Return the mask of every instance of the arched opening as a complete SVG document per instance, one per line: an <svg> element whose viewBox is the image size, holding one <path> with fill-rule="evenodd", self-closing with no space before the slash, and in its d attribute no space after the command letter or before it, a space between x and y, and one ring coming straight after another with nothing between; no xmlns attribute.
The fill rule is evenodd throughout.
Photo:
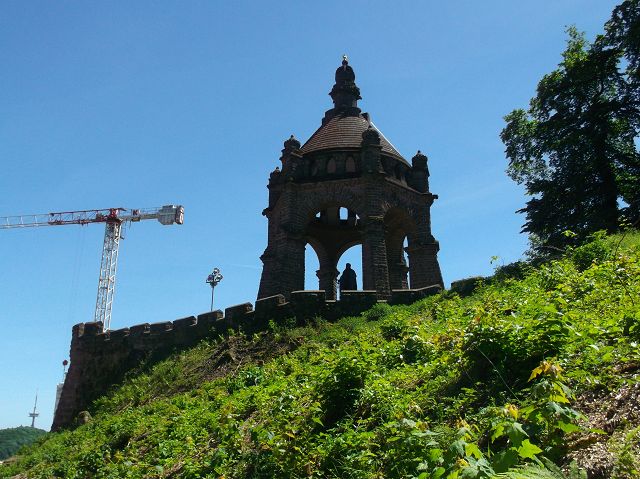
<svg viewBox="0 0 640 479"><path fill-rule="evenodd" d="M327 299L337 299L339 274L344 270L346 262L338 263L342 255L353 246L362 243L363 237L362 225L359 216L350 206L349 202L335 202L324 203L318 208L309 210L308 222L304 230L306 244L305 255L305 290L324 290L326 295ZM359 248L348 253L348 261L360 279L362 275L362 250Z"/></svg>
<svg viewBox="0 0 640 479"><path fill-rule="evenodd" d="M319 290L319 279L316 272L320 269L320 264L318 255L312 246L307 243L305 247L305 279L304 290Z"/></svg>
<svg viewBox="0 0 640 479"><path fill-rule="evenodd" d="M351 155L347 157L345 167L346 173L355 173L356 171L356 163L354 158Z"/></svg>
<svg viewBox="0 0 640 479"><path fill-rule="evenodd" d="M337 268L340 273L338 277L338 281L343 274L347 263L351 264L351 269L356 273L356 290L363 290L362 251L362 244L355 244L342 253L339 258L337 264ZM340 286L338 286L338 291L340 290Z"/></svg>

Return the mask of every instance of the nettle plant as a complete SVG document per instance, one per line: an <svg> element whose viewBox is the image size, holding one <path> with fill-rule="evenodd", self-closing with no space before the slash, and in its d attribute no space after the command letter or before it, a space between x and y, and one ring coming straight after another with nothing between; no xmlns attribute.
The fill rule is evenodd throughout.
<svg viewBox="0 0 640 479"><path fill-rule="evenodd" d="M529 390L529 398L519 407L514 404L507 404L503 407L487 410L490 420L484 430L463 420L458 421L455 439L447 448L432 447L418 467L417 479L470 479L489 478L520 465L533 464L543 469L550 459L557 458L564 453L563 440L564 434L579 431L580 427L576 423L582 416L569 405L573 393L564 383L561 366L555 360L544 360L531 373L528 381L533 383Z"/></svg>

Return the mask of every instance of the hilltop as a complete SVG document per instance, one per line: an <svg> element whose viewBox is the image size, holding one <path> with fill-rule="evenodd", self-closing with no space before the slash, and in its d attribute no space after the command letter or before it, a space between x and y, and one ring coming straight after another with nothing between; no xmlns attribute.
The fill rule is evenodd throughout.
<svg viewBox="0 0 640 479"><path fill-rule="evenodd" d="M438 478L523 477L554 478L603 477L628 478L640 475L640 386L640 233L628 233L607 238L596 235L591 242L535 267L525 263L498 268L494 276L478 282L465 298L454 292L444 292L407 306L378 305L363 314L330 323L319 317L301 326L291 321L270 322L268 330L251 335L240 333L208 340L158 363L144 363L128 374L123 383L92 404L77 429L49 434L39 443L23 450L15 463L0 467L0 477L184 478L317 477L356 478Z"/></svg>
<svg viewBox="0 0 640 479"><path fill-rule="evenodd" d="M19 426L21 427L2 429L0 431L0 460L3 460L11 456L18 451L21 446L32 443L35 440L46 433L44 430L25 426Z"/></svg>

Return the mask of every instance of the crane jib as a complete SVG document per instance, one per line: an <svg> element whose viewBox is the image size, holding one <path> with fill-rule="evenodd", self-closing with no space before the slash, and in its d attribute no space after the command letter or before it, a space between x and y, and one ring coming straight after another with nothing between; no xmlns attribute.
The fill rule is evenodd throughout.
<svg viewBox="0 0 640 479"><path fill-rule="evenodd" d="M84 210L41 214L0 217L0 229L71 225L85 225L93 223L105 223L105 232L99 278L94 321L101 322L105 331L110 329L112 305L115 292L118 253L123 223L154 219L164 225L183 224L184 220L184 207L180 205L166 205L158 208L136 209L114 208L91 210Z"/></svg>

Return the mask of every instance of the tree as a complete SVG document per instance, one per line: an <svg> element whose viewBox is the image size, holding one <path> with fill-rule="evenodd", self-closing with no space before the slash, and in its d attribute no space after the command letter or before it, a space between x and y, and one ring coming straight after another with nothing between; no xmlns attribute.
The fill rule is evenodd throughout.
<svg viewBox="0 0 640 479"><path fill-rule="evenodd" d="M31 427L19 426L21 427L6 429L0 429L0 460L3 460L13 455L24 445L32 443L39 437L47 433L43 430Z"/></svg>
<svg viewBox="0 0 640 479"><path fill-rule="evenodd" d="M626 81L623 92L625 97L624 103L637 112L640 108L640 1L634 0L624 2L613 10L611 19L605 26L606 31L605 38L607 45L622 52L626 65L625 73ZM637 225L640 221L640 196L638 192L638 184L640 180L640 169L636 156L636 162L629 165L625 175L621 176L621 188L624 197L629 205L627 209L627 216ZM635 133L640 129L640 115L635 114Z"/></svg>
<svg viewBox="0 0 640 479"><path fill-rule="evenodd" d="M533 252L539 254L550 248L560 248L572 241L581 241L597 230L616 231L624 214L630 220L636 221L640 195L640 159L636 145L640 116L637 78L638 38L628 38L637 34L640 15L639 0L629 0L617 7L611 20L606 26L608 34L598 36L592 44L574 26L567 30L569 38L561 61L556 70L544 76L538 85L536 96L530 100L529 110L516 109L504 118L507 123L501 134L509 162L507 173L513 180L525 186L526 193L532 197L519 212L527 214L523 231L530 234ZM575 232L570 237L564 233L568 230ZM628 68L621 68L626 61Z"/></svg>

